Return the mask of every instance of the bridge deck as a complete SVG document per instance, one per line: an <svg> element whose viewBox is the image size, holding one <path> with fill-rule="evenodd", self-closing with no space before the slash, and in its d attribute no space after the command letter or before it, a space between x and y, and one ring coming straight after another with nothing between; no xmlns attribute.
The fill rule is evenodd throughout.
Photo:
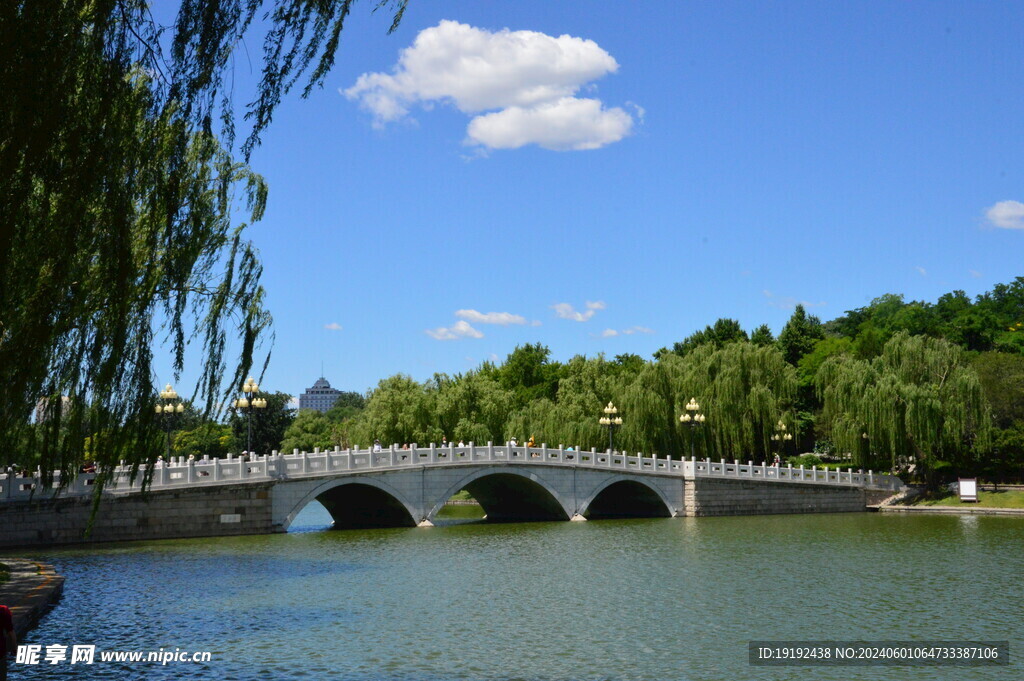
<svg viewBox="0 0 1024 681"><path fill-rule="evenodd" d="M153 469L149 490L176 489L291 479L330 477L423 467L442 467L466 465L496 465L576 467L685 478L727 478L769 482L796 483L895 490L903 485L898 478L879 473L769 466L746 463L691 459L677 460L639 454L634 456L619 452L540 447L535 448L471 444L462 448L457 446L402 449L394 446L378 451L360 449L306 452L285 455L275 452L271 455L190 461L177 457ZM86 496L93 493L95 474L81 474L63 487L59 474L55 474L52 485L44 490L38 470L34 477L12 477L8 474L0 475L0 503L52 496ZM142 467L134 481L128 468L118 468L104 492L112 494L140 493L146 468Z"/></svg>

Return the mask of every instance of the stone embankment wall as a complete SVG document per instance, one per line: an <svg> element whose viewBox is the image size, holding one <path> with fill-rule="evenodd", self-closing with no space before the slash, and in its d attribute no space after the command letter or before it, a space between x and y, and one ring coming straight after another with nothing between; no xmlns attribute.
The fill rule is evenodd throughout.
<svg viewBox="0 0 1024 681"><path fill-rule="evenodd" d="M770 514L851 512L864 511L866 506L865 490L858 487L847 488L829 485L770 483L729 479L698 478L686 481L684 499L686 516L717 516Z"/></svg>
<svg viewBox="0 0 1024 681"><path fill-rule="evenodd" d="M265 534L281 530L272 526L271 482L229 485L213 488L188 488L155 492L144 495L119 496L111 495L103 499L88 538L86 532L92 510L92 500L88 498L72 498L53 501L34 501L16 502L0 505L0 548L136 540L255 534Z"/></svg>
<svg viewBox="0 0 1024 681"><path fill-rule="evenodd" d="M51 565L25 559L0 557L0 562L8 566L10 576L8 581L0 585L0 603L10 607L15 631L19 640L59 601L63 589L64 577L56 574Z"/></svg>

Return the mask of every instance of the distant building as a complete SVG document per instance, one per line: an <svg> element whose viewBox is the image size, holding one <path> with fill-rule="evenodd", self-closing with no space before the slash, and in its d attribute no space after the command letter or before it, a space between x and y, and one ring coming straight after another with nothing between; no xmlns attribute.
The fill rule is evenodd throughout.
<svg viewBox="0 0 1024 681"><path fill-rule="evenodd" d="M324 377L320 377L312 387L306 389L305 393L299 396L299 409L312 409L324 413L330 410L343 393L339 390L331 388L330 384Z"/></svg>
<svg viewBox="0 0 1024 681"><path fill-rule="evenodd" d="M35 423L40 424L50 420L53 416L55 411L55 405L51 403L51 399L46 397L38 399L35 410ZM70 406L71 399L67 396L61 396L61 410L64 414Z"/></svg>

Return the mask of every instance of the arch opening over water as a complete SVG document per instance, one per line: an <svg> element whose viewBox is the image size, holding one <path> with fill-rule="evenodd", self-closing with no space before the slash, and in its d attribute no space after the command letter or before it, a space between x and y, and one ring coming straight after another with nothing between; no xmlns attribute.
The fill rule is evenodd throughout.
<svg viewBox="0 0 1024 681"><path fill-rule="evenodd" d="M465 489L478 501L484 512L488 522L510 522L568 520L568 516L561 504L545 486L524 476L505 473L494 473L480 476L465 485Z"/></svg>
<svg viewBox="0 0 1024 681"><path fill-rule="evenodd" d="M318 495L316 499L330 514L334 521L332 529L344 529L394 527L414 527L416 522L405 505L392 495L375 486L359 483L351 483L334 486Z"/></svg>
<svg viewBox="0 0 1024 681"><path fill-rule="evenodd" d="M659 494L646 484L630 480L620 480L605 487L590 503L584 515L589 519L601 519L643 517L668 517L672 515L671 510Z"/></svg>

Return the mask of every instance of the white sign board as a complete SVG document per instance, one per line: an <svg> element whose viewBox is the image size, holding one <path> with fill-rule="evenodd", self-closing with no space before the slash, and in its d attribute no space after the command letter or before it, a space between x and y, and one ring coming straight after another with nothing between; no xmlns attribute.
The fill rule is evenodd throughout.
<svg viewBox="0 0 1024 681"><path fill-rule="evenodd" d="M978 502L976 479L959 479L959 492L961 501L967 501Z"/></svg>

